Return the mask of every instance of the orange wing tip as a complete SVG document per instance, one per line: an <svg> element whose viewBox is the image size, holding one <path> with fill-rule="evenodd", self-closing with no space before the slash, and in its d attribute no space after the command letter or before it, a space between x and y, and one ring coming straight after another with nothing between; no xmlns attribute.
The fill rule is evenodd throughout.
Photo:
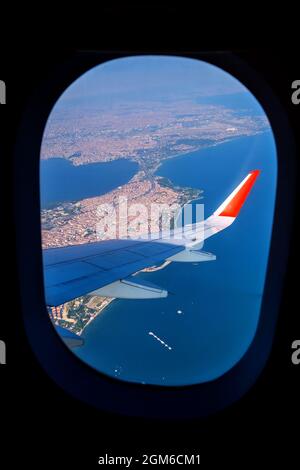
<svg viewBox="0 0 300 470"><path fill-rule="evenodd" d="M237 216L252 188L257 178L260 173L260 170L252 170L248 175L248 177L236 194L234 194L232 198L227 205L223 209L219 216L233 217L233 218L237 217Z"/></svg>

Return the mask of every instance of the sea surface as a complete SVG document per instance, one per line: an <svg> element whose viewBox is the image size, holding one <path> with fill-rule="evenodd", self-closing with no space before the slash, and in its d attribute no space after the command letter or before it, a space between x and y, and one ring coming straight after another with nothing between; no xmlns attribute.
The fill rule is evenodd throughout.
<svg viewBox="0 0 300 470"><path fill-rule="evenodd" d="M251 170L260 168L261 172L252 191L234 224L224 231L212 237L205 242L203 249L216 254L216 261L199 263L172 263L164 269L151 273L140 273L136 278L148 280L169 290L170 294L167 298L151 300L114 300L83 332L84 347L73 349L76 355L101 372L123 380L163 385L185 385L210 381L222 375L241 359L253 340L259 319L272 224L277 173L276 148L271 130L254 136L240 138L165 161L158 170L158 174L169 178L176 185L190 186L204 190L203 198L192 203L204 203L206 217L212 213ZM126 163L122 160L114 163L116 166ZM85 197L88 191L81 186ZM161 339L167 346L157 340L155 336Z"/></svg>
<svg viewBox="0 0 300 470"><path fill-rule="evenodd" d="M88 165L73 165L73 163L63 158L52 158L47 160L41 160L40 164L41 190L41 204L42 208L48 208L53 207L63 202L69 202L97 196L104 194L128 182L138 170L138 164L128 159L119 159L108 162L87 164Z"/></svg>

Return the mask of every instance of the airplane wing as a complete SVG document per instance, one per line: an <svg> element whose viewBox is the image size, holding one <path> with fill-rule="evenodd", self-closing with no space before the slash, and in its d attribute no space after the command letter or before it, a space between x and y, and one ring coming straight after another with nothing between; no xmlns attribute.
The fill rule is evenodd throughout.
<svg viewBox="0 0 300 470"><path fill-rule="evenodd" d="M182 250L182 247L166 243L158 243L154 241L139 241L128 239L118 239L114 240L107 240L80 245L44 250L44 273L46 297L46 304L52 306L58 305L106 286L111 286L114 282L127 279L131 275L147 267L159 264L167 258ZM117 283L115 289L117 295ZM135 292L138 296L139 290Z"/></svg>
<svg viewBox="0 0 300 470"><path fill-rule="evenodd" d="M197 262L217 259L214 255L197 249L202 246L204 240L229 226L233 223L246 199L260 171L255 169L249 173L238 186L225 200L211 216L201 222L173 230L171 236L166 237L164 233L160 233L148 240L142 239L122 239L108 240L85 244L43 250L44 278L46 301L47 306L57 306L83 295L91 294L106 297L145 299L165 297L169 294L163 289L145 281L140 282L130 276L145 268L159 265L165 261L186 262Z"/></svg>

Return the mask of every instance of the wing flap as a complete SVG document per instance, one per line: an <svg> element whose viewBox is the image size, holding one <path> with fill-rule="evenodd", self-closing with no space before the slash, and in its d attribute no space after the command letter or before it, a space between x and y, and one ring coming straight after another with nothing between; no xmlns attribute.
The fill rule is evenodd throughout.
<svg viewBox="0 0 300 470"><path fill-rule="evenodd" d="M115 243L98 242L91 244L80 245L54 249L44 250L44 277L46 304L50 306L57 306L101 288L115 281L127 278L131 275L145 268L159 264L169 257L181 251L184 247L167 243L147 241L139 242L135 240L111 240ZM129 247L135 250L141 247L141 253L129 251ZM104 251L105 245L109 252ZM152 244L156 245L155 250ZM158 244L160 245L157 251Z"/></svg>

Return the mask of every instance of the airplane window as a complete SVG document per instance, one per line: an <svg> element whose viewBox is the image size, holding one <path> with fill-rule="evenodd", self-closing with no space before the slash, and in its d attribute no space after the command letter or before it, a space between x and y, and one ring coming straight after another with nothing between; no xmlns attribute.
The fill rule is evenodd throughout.
<svg viewBox="0 0 300 470"><path fill-rule="evenodd" d="M208 382L224 375L245 355L255 335L259 319L272 229L277 173L277 157L274 137L266 114L252 93L234 77L220 68L200 60L171 56L133 56L108 61L86 72L65 90L51 112L43 135L40 165L40 195L45 297L49 318L60 337L78 358L101 373L123 381L164 386L182 386Z"/></svg>

